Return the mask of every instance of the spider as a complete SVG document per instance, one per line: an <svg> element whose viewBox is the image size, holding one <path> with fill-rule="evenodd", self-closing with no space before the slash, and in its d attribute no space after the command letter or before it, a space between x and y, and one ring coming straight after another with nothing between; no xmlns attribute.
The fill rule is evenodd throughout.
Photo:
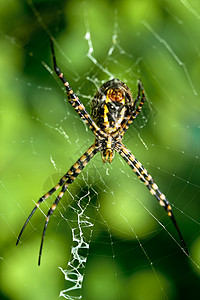
<svg viewBox="0 0 200 300"><path fill-rule="evenodd" d="M69 102L74 108L84 122L89 126L95 137L95 141L88 149L75 163L59 181L56 185L40 198L31 212L24 224L17 239L16 245L18 245L22 234L26 226L40 204L49 198L57 189L62 188L47 214L42 236L39 253L38 265L40 265L45 234L50 218L67 189L74 181L84 168L95 155L100 152L104 163L107 162L111 163L116 151L124 159L134 172L139 179L143 182L158 202L165 210L172 221L177 231L181 241L183 251L189 256L186 244L181 233L168 200L164 194L159 189L152 177L126 146L122 143L122 139L126 131L139 114L146 99L144 90L141 80L138 81L138 93L134 102L131 93L127 85L118 79L113 79L106 82L100 87L94 96L91 105L91 116L89 115L84 106L73 91L60 69L57 65L56 60L53 42L51 40L51 47L54 69L56 74L62 82L65 88Z"/></svg>

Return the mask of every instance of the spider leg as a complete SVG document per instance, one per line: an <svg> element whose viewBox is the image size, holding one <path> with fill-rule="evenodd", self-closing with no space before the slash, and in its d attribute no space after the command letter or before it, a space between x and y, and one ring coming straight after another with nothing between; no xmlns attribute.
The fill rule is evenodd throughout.
<svg viewBox="0 0 200 300"><path fill-rule="evenodd" d="M68 182L68 180L72 180L69 178L66 183L63 184L61 191L56 198L53 204L49 210L47 214L47 215L44 227L41 241L40 248L39 252L38 265L40 265L42 252L44 240L45 235L46 231L49 221L50 217L53 213L57 206L59 202L63 196L68 187L69 183L72 183L74 180L70 182Z"/></svg>
<svg viewBox="0 0 200 300"><path fill-rule="evenodd" d="M161 192L156 184L153 180L151 175L149 175L147 171L142 165L135 157L123 144L119 142L117 145L115 150L117 151L128 164L135 173L140 180L146 185L152 195L157 199L159 203L166 211L168 215L172 221L179 235L182 245L183 250L189 255L189 253L185 242L179 228L174 215L170 204L165 195Z"/></svg>
<svg viewBox="0 0 200 300"><path fill-rule="evenodd" d="M83 121L87 124L94 134L99 139L102 137L106 137L106 135L96 124L92 119L86 110L84 106L81 102L80 100L75 94L71 88L68 82L65 78L62 72L58 66L57 65L54 48L53 42L51 39L51 49L53 57L53 63L55 72L59 78L62 82L65 87L68 99L70 103L74 108L80 116Z"/></svg>
<svg viewBox="0 0 200 300"><path fill-rule="evenodd" d="M142 109L143 105L146 100L146 98L143 86L141 81L139 79L138 84L138 93L137 97L134 102L133 107L133 111L129 118L127 118L127 122L122 126L122 128L119 133L120 134L123 136L126 131L129 127L133 121L138 115ZM140 99L140 101L138 105L136 109L136 106L137 104ZM142 96L141 98L141 94L142 92Z"/></svg>
<svg viewBox="0 0 200 300"><path fill-rule="evenodd" d="M137 117L141 110L145 101L146 101L146 98L143 86L141 80L139 80L138 83L138 95L135 101L134 102L134 106L133 104L134 110L134 111L131 117L132 122L136 117ZM136 109L136 105L139 100L141 101L140 102L137 107ZM141 93L142 93L142 97L141 97ZM141 100L139 99L141 98L142 99ZM129 126L131 124L130 122Z"/></svg>
<svg viewBox="0 0 200 300"><path fill-rule="evenodd" d="M24 224L21 230L17 239L16 245L18 245L19 242L22 234L25 228L33 215L38 207L39 207L42 202L44 201L58 189L62 186L67 179L67 173L60 179L59 183L58 183L52 188L44 195L40 198L31 212Z"/></svg>
<svg viewBox="0 0 200 300"><path fill-rule="evenodd" d="M40 204L44 201L58 189L62 186L62 188L56 199L51 207L48 212L46 219L42 237L39 255L38 265L40 265L42 251L45 233L49 220L50 217L56 208L59 202L63 196L69 184L71 184L81 172L83 169L89 162L93 157L99 150L95 143L94 143L76 162L69 170L60 180L58 184L56 185L43 196L38 201L28 217L23 226L17 239L16 245L18 245L19 241L24 230L26 226Z"/></svg>

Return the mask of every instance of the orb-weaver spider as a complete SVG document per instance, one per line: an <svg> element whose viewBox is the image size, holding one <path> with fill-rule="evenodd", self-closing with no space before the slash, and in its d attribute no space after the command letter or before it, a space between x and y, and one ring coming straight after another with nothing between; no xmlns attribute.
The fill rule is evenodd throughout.
<svg viewBox="0 0 200 300"><path fill-rule="evenodd" d="M111 163L114 157L115 151L124 159L142 182L146 185L150 192L158 201L160 205L164 208L171 219L180 237L182 245L184 251L188 254L188 250L176 221L169 202L153 180L152 177L142 165L135 157L125 146L121 141L127 129L140 112L146 99L145 93L141 81L138 82L138 95L134 102L128 86L118 79L109 80L100 87L94 96L91 106L91 116L89 115L84 106L75 94L61 71L57 65L53 43L51 40L51 47L53 58L53 63L55 72L65 86L66 91L69 102L74 108L80 116L82 120L86 123L95 135L95 141L88 149L59 181L59 182L44 195L38 201L25 222L19 234L16 245L18 245L22 234L26 226L40 204L44 201L57 190L61 187L61 190L47 214L42 236L39 254L38 265L40 265L44 238L46 230L50 217L53 213L68 187L76 178L97 152L101 152L103 162L107 162Z"/></svg>

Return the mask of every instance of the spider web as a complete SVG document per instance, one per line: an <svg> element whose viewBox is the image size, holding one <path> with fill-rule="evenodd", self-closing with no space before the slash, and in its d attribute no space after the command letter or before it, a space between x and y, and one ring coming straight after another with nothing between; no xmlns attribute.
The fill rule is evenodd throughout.
<svg viewBox="0 0 200 300"><path fill-rule="evenodd" d="M9 94L9 88L5 89L2 99L12 99L12 102L3 102L1 114L7 116L3 144L8 146L6 161L14 166L15 179L5 171L1 181L2 193L8 204L2 204L1 218L6 234L15 240L19 230L33 204L30 199L34 198L34 203L45 192L50 189L93 142L94 137L67 102L62 85L57 84L57 79L52 70L52 61L49 49L49 37L55 38L56 54L59 65L76 93L89 111L91 98L102 83L114 77L121 79L130 87L135 98L137 94L137 79L141 77L148 99L140 115L125 135L124 143L147 169L170 202L182 233L189 249L190 257L186 256L181 249L177 234L166 214L129 167L116 155L111 165L102 163L101 157L97 154L68 190L57 210L51 218L45 239L41 268L36 269L37 249L46 213L54 200L54 196L42 206L26 229L19 249L9 246L2 253L2 292L11 299L54 299L59 295L67 299L168 299L179 299L191 295L198 295L199 287L200 252L199 227L199 203L200 185L198 172L200 162L199 158L200 140L198 75L199 47L197 43L199 20L199 6L195 2L179 0L175 5L164 1L158 4L146 2L142 5L128 1L121 5L104 3L102 7L88 2L73 2L59 10L55 4L58 27L50 23L45 4L39 5L40 1L28 0L25 7L31 11L33 27L45 34L44 42L24 45L20 42L17 30L9 33L3 27L2 34L3 46L9 48L8 57L12 58L12 51L17 52L17 56L24 64L24 75L19 74L15 68L10 69L14 76L15 97ZM59 20L66 10L70 12L69 17L75 11L80 21L63 33ZM8 291L8 284L16 288L16 296ZM27 70L27 66L32 70L35 63L35 76ZM10 206L18 211L17 218ZM23 49L25 60L20 56ZM16 153L20 159L16 163ZM159 10L164 15L162 20ZM42 288L37 288L42 281ZM11 130L15 126L18 130Z"/></svg>

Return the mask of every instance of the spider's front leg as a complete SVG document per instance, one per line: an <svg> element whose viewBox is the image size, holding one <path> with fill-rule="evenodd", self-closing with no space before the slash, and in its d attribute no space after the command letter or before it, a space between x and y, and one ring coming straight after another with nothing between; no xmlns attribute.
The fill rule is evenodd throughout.
<svg viewBox="0 0 200 300"><path fill-rule="evenodd" d="M73 91L69 84L69 82L65 79L64 75L60 69L57 65L54 48L53 42L51 39L51 49L53 57L53 63L55 72L59 78L62 82L65 87L67 95L69 102L74 108L80 116L83 121L87 124L97 138L106 137L106 135L96 124L86 110L84 106L81 102L80 100Z"/></svg>
<svg viewBox="0 0 200 300"><path fill-rule="evenodd" d="M124 124L119 132L123 137L124 135L124 134L131 124L141 111L144 103L145 103L146 99L146 98L143 86L141 80L139 80L138 83L138 93L137 97L134 102L133 104L132 111L128 117L126 123L124 123ZM140 102L138 101L140 100ZM139 102L139 105L138 103Z"/></svg>
<svg viewBox="0 0 200 300"><path fill-rule="evenodd" d="M17 239L16 246L19 242L22 234L26 226L35 212L42 202L43 202L51 195L57 190L62 187L61 191L60 192L56 198L53 204L49 210L47 214L45 223L43 231L41 243L39 253L38 265L40 265L42 252L43 244L46 231L50 217L53 213L64 194L68 187L77 177L93 157L99 150L95 142L77 161L69 170L60 180L58 184L57 184L43 196L38 201L25 222L21 230Z"/></svg>
<svg viewBox="0 0 200 300"><path fill-rule="evenodd" d="M134 106L133 104L134 109L133 113L131 117L132 121L135 119L140 112L142 108L144 103L146 100L146 98L143 86L141 80L139 80L138 85L138 95L135 101L134 102ZM136 106L137 104L139 100L140 100L140 102L137 107L136 109ZM141 97L141 93L142 93L142 97ZM139 99L142 98L140 99L142 100Z"/></svg>
<svg viewBox="0 0 200 300"><path fill-rule="evenodd" d="M120 142L116 145L115 151L116 150L128 164L135 173L140 180L146 185L152 195L157 199L159 203L166 211L168 215L172 221L178 233L181 240L183 250L184 250L187 255L189 255L189 253L185 242L179 228L173 213L172 210L171 206L165 195L161 192L156 184L153 180L151 175L149 175L147 171L142 165L128 149Z"/></svg>

